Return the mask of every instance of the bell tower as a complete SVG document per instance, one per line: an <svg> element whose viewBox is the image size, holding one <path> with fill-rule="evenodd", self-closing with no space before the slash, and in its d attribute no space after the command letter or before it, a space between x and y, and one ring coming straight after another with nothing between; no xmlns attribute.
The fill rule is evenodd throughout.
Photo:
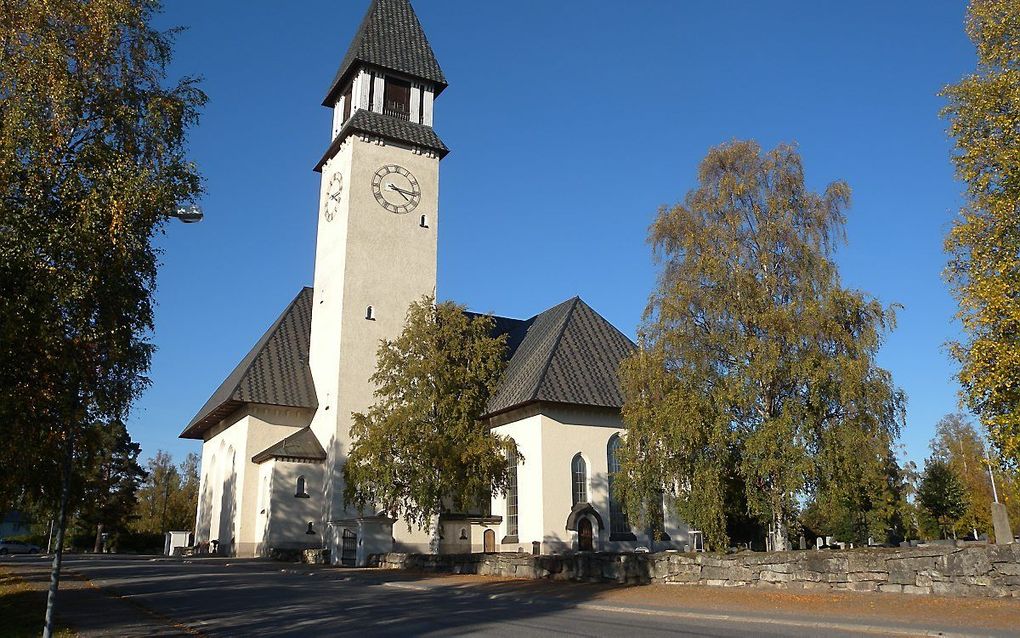
<svg viewBox="0 0 1020 638"><path fill-rule="evenodd" d="M311 428L327 452L323 524L357 515L344 504L342 468L350 449L351 413L366 411L374 401L372 382L379 340L399 335L410 303L436 290L439 162L449 151L432 128L434 99L448 84L409 0L373 0L327 92L323 105L333 110L329 146L315 167L321 178L314 274L314 291L309 362L319 403Z"/></svg>

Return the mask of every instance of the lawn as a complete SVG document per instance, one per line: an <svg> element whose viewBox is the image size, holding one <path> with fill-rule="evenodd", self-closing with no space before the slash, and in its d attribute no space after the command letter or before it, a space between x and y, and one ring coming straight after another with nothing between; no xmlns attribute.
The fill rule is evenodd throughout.
<svg viewBox="0 0 1020 638"><path fill-rule="evenodd" d="M41 634L46 602L46 590L36 589L23 580L0 568L0 635L9 638L35 637ZM73 638L77 634L67 629L58 627L57 636L61 638Z"/></svg>

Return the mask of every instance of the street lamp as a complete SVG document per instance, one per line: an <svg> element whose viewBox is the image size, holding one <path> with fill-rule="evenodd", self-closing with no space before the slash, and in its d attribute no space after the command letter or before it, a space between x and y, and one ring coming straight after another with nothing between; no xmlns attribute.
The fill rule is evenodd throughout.
<svg viewBox="0 0 1020 638"><path fill-rule="evenodd" d="M196 223L202 221L204 217L203 211L196 205L191 205L186 207L180 208L170 216L178 219L184 223Z"/></svg>

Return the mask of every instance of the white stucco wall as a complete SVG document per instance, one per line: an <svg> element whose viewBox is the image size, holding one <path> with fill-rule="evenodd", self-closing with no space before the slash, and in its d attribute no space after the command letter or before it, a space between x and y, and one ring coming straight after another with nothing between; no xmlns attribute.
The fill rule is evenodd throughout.
<svg viewBox="0 0 1020 638"><path fill-rule="evenodd" d="M517 541L508 538L507 500L505 495L493 495L491 511L504 519L499 526L496 540L498 549L502 551L516 551L520 548L525 551L530 551L532 541L543 539L547 527L545 518L546 510L543 506L543 498L535 496L543 494L543 474L541 470L544 460L542 433L542 416L537 414L493 428L493 433L513 439L517 445L521 458L518 468L517 486L518 502L518 528Z"/></svg>
<svg viewBox="0 0 1020 638"><path fill-rule="evenodd" d="M318 462L303 462L281 459L273 459L262 463L261 468L268 481L265 487L268 493L265 519L268 523L259 553L263 553L267 548L292 549L318 548L323 546L322 537L321 511L324 463ZM298 477L304 477L306 498L297 495ZM312 523L313 534L307 534L309 521Z"/></svg>
<svg viewBox="0 0 1020 638"><path fill-rule="evenodd" d="M252 457L306 425L310 417L310 411L266 406L247 405L207 432L203 444L198 513L196 525L196 542L219 540L219 553L241 556L255 556L264 535L264 521L260 521L259 493L261 474L259 466L250 461Z"/></svg>
<svg viewBox="0 0 1020 638"><path fill-rule="evenodd" d="M310 363L320 404L311 427L328 454L323 521L338 520L360 515L344 506L342 468L350 447L349 432L352 412L365 412L374 403L374 388L369 379L375 368L379 340L394 337L402 330L409 305L426 294L434 294L436 287L439 169L437 156L380 140L352 136L342 144L336 155L323 167L316 253ZM372 184L376 170L394 163L412 172L421 189L420 204L407 214L392 214L376 202ZM341 173L344 183L340 212L329 222L322 213L333 174ZM398 521L393 532L402 540L404 524ZM429 217L429 228L418 225L421 214ZM374 308L374 320L365 319L368 306ZM418 534L407 535L408 542L417 542Z"/></svg>
<svg viewBox="0 0 1020 638"><path fill-rule="evenodd" d="M669 542L652 541L644 531L634 529L635 541L610 541L611 526L608 481L608 444L613 435L626 433L619 412L603 409L543 404L535 415L535 407L521 413L522 418L494 427L493 432L514 438L526 460L519 468L519 534L517 543L503 544L500 550L530 552L534 541L541 542L543 554L577 550L576 532L566 529L567 519L573 507L571 462L579 452L586 461L588 478L588 502L599 514L605 526L600 530L593 516L594 548L598 551L626 551L641 546L654 550L671 548L682 549L687 540L687 527L677 520L670 506L666 508L665 531L671 538ZM498 495L492 499L492 512L505 518L500 527L501 537L506 534L506 499Z"/></svg>

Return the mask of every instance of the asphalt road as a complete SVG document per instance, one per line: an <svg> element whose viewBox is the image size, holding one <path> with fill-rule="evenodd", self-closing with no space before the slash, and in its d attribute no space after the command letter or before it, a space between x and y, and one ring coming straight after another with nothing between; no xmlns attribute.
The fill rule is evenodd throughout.
<svg viewBox="0 0 1020 638"><path fill-rule="evenodd" d="M296 565L249 561L198 560L187 562L134 558L69 556L64 564L70 572L86 577L108 595L114 595L167 624L168 634L172 620L197 634L209 636L417 636L478 635L515 637L526 635L655 637L659 636L790 636L923 635L922 628L820 620L811 616L722 614L693 609L622 606L598 600L594 589L567 584L557 587L517 587L508 591L505 582L481 580L468 586L450 586L441 579L394 572L303 567ZM87 614L90 635L124 635L116 614L105 615L101 604L92 603L89 608L73 610L78 614ZM4 564L42 569L44 559L23 557Z"/></svg>

